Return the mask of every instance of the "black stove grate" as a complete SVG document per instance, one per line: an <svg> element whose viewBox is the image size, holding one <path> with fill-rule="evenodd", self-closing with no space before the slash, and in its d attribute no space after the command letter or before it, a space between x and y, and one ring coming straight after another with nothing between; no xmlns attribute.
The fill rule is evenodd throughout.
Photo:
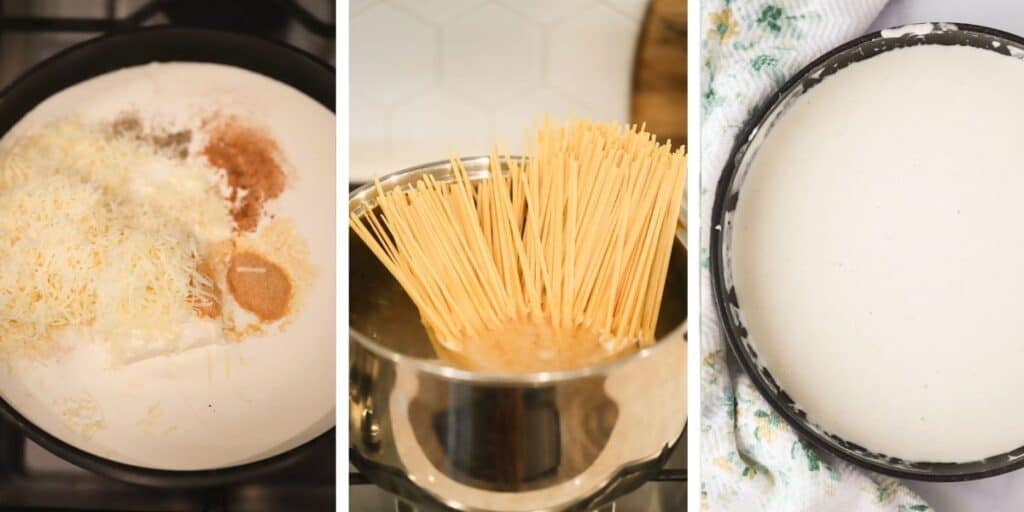
<svg viewBox="0 0 1024 512"><path fill-rule="evenodd" d="M333 40L337 32L334 24L320 19L296 0L265 0L255 1L233 0L150 0L135 6L126 16L117 17L118 0L103 0L104 15L97 17L59 16L7 15L13 5L21 2L0 1L0 31L61 32L111 32L136 28L151 22L160 14L165 15L169 22L177 25L227 29L262 35L281 31L289 21L294 21L318 36ZM331 20L334 18L334 2L328 2Z"/></svg>
<svg viewBox="0 0 1024 512"><path fill-rule="evenodd" d="M333 433L318 441L307 457L288 467L259 479L231 486L183 491L156 489L122 483L84 471L44 453L12 425L0 418L0 511L10 507L30 510L119 511L186 511L205 512L305 510L314 511L333 510L335 503L335 437ZM45 459L42 464L29 462L30 458L39 458L41 453Z"/></svg>

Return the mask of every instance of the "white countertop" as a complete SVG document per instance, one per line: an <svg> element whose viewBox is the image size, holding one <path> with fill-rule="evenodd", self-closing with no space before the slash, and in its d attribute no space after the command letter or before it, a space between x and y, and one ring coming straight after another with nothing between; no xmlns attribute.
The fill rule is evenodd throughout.
<svg viewBox="0 0 1024 512"><path fill-rule="evenodd" d="M1024 34L1024 2L1017 0L891 0L872 26L871 31L891 26L917 22L936 21L960 22L986 26L1017 34ZM933 483L906 481L907 485L923 496L937 512L983 511L992 512L1017 511L1024 508L1024 470L982 480L957 483Z"/></svg>

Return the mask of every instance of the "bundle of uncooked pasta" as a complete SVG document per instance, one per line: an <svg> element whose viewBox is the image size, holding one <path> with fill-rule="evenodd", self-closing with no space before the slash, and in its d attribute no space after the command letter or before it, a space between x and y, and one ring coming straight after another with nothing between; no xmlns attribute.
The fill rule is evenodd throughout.
<svg viewBox="0 0 1024 512"><path fill-rule="evenodd" d="M672 248L680 220L686 173L686 152L661 143L641 128L579 120L559 125L546 119L528 140L526 158L500 157L492 150L489 175L472 181L459 160L453 157L451 179L425 176L412 186L385 190L377 180L377 200L350 217L350 226L384 264L414 302L439 354L452 362L474 370L522 372L559 370L593 365L652 343Z"/></svg>

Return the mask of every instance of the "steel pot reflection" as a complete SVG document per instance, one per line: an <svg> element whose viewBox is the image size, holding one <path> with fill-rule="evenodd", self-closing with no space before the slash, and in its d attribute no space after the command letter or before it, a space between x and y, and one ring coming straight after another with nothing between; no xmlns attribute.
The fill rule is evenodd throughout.
<svg viewBox="0 0 1024 512"><path fill-rule="evenodd" d="M663 466L676 442L680 441L686 420L685 265L684 235L681 229L671 261L655 344L616 361L581 370L517 375L470 372L438 362L413 303L357 236L350 233L350 453L352 462L370 481L422 507L498 511L586 510L598 507L640 486ZM426 173L443 180L450 178L450 163L441 162L394 173L381 181L385 189L408 185ZM471 180L487 177L489 158L483 157L463 160ZM350 212L361 212L364 199L373 205L375 189L365 186L350 195Z"/></svg>

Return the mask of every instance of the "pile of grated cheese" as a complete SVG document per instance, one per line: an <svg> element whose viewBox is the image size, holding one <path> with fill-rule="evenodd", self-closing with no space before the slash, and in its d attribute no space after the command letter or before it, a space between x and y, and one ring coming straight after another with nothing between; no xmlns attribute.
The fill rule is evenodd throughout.
<svg viewBox="0 0 1024 512"><path fill-rule="evenodd" d="M232 227L227 203L217 190L217 175L197 162L175 159L146 142L116 135L103 127L69 120L55 122L0 147L0 360L16 355L43 355L54 352L57 335L65 328L85 328L91 337L107 344L115 360L129 360L136 351L171 353L181 348L184 325L195 317L193 305L214 299L208 293L209 280L196 270L208 243L229 236Z"/></svg>

